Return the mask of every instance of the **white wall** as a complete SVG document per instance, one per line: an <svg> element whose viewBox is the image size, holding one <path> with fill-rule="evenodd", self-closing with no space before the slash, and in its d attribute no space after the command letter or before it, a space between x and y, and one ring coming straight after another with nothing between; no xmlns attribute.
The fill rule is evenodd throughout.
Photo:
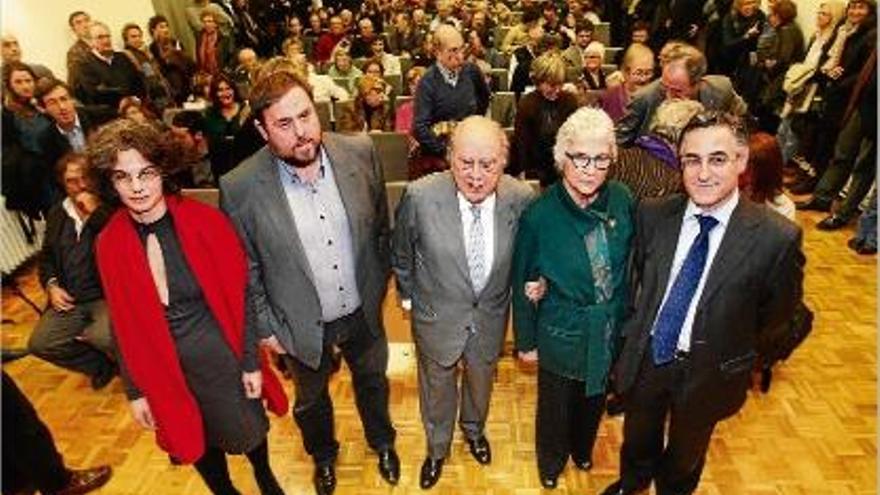
<svg viewBox="0 0 880 495"><path fill-rule="evenodd" d="M121 48L121 27L128 22L137 22L146 33L146 22L155 12L151 0L0 0L0 11L2 11L2 33L17 35L23 52L25 62L40 63L49 67L58 78L66 79L66 51L74 41L74 37L67 23L69 14L74 11L81 10L88 12L94 20L99 20L109 25L116 47Z"/></svg>

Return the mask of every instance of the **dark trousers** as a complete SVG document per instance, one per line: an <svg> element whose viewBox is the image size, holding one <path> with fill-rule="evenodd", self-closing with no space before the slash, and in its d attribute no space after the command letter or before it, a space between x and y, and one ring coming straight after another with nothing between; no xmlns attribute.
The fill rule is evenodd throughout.
<svg viewBox="0 0 880 495"><path fill-rule="evenodd" d="M599 425L605 406L605 394L586 397L586 387L585 382L564 377L543 369L539 368L538 377L538 399L536 415L536 449L539 472L542 477L556 477L562 472L570 456L574 461L586 461L591 459Z"/></svg>
<svg viewBox="0 0 880 495"><path fill-rule="evenodd" d="M3 494L16 493L29 488L38 490L42 493L55 493L64 487L70 479L70 472L65 468L62 457L55 447L54 441L50 432L38 416L31 403L7 374L2 372L2 429L3 441L2 464Z"/></svg>
<svg viewBox="0 0 880 495"><path fill-rule="evenodd" d="M110 357L116 355L111 334L108 310L104 298L93 301L77 303L71 311L59 312L51 308L47 309L38 322L29 340L28 346L31 353L38 357L61 367L91 376L96 376L114 365Z"/></svg>
<svg viewBox="0 0 880 495"><path fill-rule="evenodd" d="M293 357L287 356L287 363L294 378L295 390L294 419L301 431L306 452L313 457L316 465L323 466L334 462L339 449L334 433L333 405L328 391L328 382L333 370L332 359L334 347L338 347L352 373L355 401L365 432L368 445L376 452L394 446L395 432L389 413L389 386L386 374L388 359L388 344L384 335L377 337L371 334L362 311L358 310L352 314L325 324L324 348L319 369L312 369Z"/></svg>
<svg viewBox="0 0 880 495"><path fill-rule="evenodd" d="M651 352L647 350L636 382L625 397L624 439L621 451L621 478L624 490L631 490L648 485L653 478L658 495L681 495L693 493L698 485L715 423L706 424L695 419L700 416L682 407L682 391L690 370L690 360L678 359L667 365L657 367L652 363ZM664 435L667 416L669 420L669 427L664 446Z"/></svg>
<svg viewBox="0 0 880 495"><path fill-rule="evenodd" d="M828 168L821 177L814 193L816 198L829 203L833 201L844 187L851 175L852 181L846 199L841 205L837 212L839 216L849 219L856 215L858 206L870 190L875 178L877 153L876 138L865 133L861 125L861 118L859 112L854 112L845 125L838 136L835 144L833 160Z"/></svg>
<svg viewBox="0 0 880 495"><path fill-rule="evenodd" d="M218 495L240 495L239 491L233 485L230 477L226 455L220 448L208 446L205 450L204 454L195 464L195 468L213 494ZM261 495L280 495L284 493L273 474L269 463L267 442L265 441L245 455L251 464Z"/></svg>

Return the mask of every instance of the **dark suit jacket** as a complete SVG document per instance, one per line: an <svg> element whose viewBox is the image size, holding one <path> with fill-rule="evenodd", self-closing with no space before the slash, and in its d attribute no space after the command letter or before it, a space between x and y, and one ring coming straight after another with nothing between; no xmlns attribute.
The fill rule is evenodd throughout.
<svg viewBox="0 0 880 495"><path fill-rule="evenodd" d="M50 278L56 278L62 288L67 288L67 283L63 268L61 247L60 242L64 227L69 218L61 203L57 203L49 212L47 216L46 230L39 257L38 275L40 283L45 287ZM83 226L82 239L90 238L94 242L98 234L107 222L115 209L105 204L99 207L92 213ZM96 271L95 276L99 276Z"/></svg>
<svg viewBox="0 0 880 495"><path fill-rule="evenodd" d="M712 264L697 306L692 331L691 352L692 370L683 384L687 405L685 410L700 412L698 417L691 418L696 422L716 422L737 412L743 405L756 358L772 350L784 336L785 322L789 320L796 304L801 300L804 258L801 248L801 231L798 226L776 213L741 196ZM646 352L650 352L650 333L666 289L687 200L682 194L664 198L644 200L638 211L634 261L634 312L624 326L625 344L616 367L618 392L624 393L639 379L638 371Z"/></svg>
<svg viewBox="0 0 880 495"><path fill-rule="evenodd" d="M257 334L263 338L275 335L286 350L300 361L315 369L319 366L323 348L323 326L320 301L312 279L311 269L303 248L279 176L279 171L269 150L265 147L220 179L220 206L231 218L243 241L249 260L247 324L255 327ZM377 336L384 335L381 313L381 303L385 295L390 271L389 222L385 187L381 163L370 138L365 134L346 136L326 132L323 137L323 144L334 169L335 178L348 217L353 243L357 284L365 316L371 332Z"/></svg>
<svg viewBox="0 0 880 495"><path fill-rule="evenodd" d="M76 87L72 87L76 96L83 104L107 107L113 111L118 111L118 105L122 98L128 96L136 96L142 99L146 98L146 87L142 74L124 52L114 52L109 65L93 53L89 53L88 58L82 61L78 67Z"/></svg>
<svg viewBox="0 0 880 495"><path fill-rule="evenodd" d="M43 152L41 157L40 182L52 184L53 197L49 206L63 199L63 193L55 178L54 170L59 159L72 150L67 138L61 134L54 122L42 134L39 138L39 145ZM90 133L107 120L106 115L78 108L77 113L86 139Z"/></svg>

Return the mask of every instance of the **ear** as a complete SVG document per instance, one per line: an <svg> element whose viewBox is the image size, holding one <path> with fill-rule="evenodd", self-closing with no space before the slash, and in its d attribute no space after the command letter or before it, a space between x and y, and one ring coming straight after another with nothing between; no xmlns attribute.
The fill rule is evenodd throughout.
<svg viewBox="0 0 880 495"><path fill-rule="evenodd" d="M749 158L749 147L746 145L739 145L737 151L737 157L735 163L737 173L741 175L743 173L747 170L748 166Z"/></svg>
<svg viewBox="0 0 880 495"><path fill-rule="evenodd" d="M260 134L264 140L264 141L268 141L268 135L266 130L262 123L259 119L255 118L253 121L253 124Z"/></svg>

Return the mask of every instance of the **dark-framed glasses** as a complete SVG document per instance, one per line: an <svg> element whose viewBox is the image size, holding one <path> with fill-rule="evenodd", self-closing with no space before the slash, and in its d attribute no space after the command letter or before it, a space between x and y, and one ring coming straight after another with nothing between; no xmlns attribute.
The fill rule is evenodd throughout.
<svg viewBox="0 0 880 495"><path fill-rule="evenodd" d="M591 166L597 170L602 171L607 170L614 161L613 157L609 154L601 154L593 156L582 153L572 153L566 152L565 156L571 161L575 168L582 172L586 172Z"/></svg>

